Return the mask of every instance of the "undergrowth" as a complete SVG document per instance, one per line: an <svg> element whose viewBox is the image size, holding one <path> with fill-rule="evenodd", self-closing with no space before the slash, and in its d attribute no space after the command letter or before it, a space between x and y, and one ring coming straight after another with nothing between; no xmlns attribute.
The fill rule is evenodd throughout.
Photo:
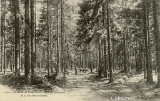
<svg viewBox="0 0 160 101"><path fill-rule="evenodd" d="M10 76L10 74L5 75L1 76L1 81L0 79L1 84L6 85L13 89L18 90L22 90L27 88L25 87L30 87L34 89L52 90L55 90L53 89L54 87L52 86L56 86L63 87L64 85L66 80L64 79L66 78L60 77L61 78L56 78L56 75L45 76L43 77L35 75L33 79L29 78L30 79L25 79L27 78L23 75L16 76L14 75Z"/></svg>

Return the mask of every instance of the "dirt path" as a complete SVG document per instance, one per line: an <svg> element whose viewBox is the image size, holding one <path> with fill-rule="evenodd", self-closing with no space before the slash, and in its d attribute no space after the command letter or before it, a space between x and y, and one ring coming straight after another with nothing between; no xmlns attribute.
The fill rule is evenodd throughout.
<svg viewBox="0 0 160 101"><path fill-rule="evenodd" d="M97 84L88 80L91 75L92 74L84 73L80 73L77 75L75 75L73 71L67 76L67 81L65 89L65 92L70 96L78 96L82 98L82 100L89 101L108 101L112 99L109 99L105 97L104 97L100 94L94 90L97 86Z"/></svg>
<svg viewBox="0 0 160 101"><path fill-rule="evenodd" d="M96 81L94 77L92 82L92 79L89 77L93 76L93 74L87 73L80 73L77 75L75 75L74 71L69 71L69 75L67 75L67 81L65 89L64 89L66 93L70 96L76 97L81 97L82 100L89 101L159 101L159 98L151 99L143 99L143 100L139 98L140 96L140 92L136 90L136 87L135 87L138 82L137 78L139 78L139 76L138 75L131 78L129 80L130 83L124 84L120 84L112 85L106 84L108 83L108 79L105 79L105 78L98 81L97 79ZM112 96L112 100L111 98ZM143 75L142 76L143 78Z"/></svg>

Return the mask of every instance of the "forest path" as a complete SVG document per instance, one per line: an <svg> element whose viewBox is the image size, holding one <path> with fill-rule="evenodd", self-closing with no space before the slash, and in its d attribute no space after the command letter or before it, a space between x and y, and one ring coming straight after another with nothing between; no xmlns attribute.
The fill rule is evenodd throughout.
<svg viewBox="0 0 160 101"><path fill-rule="evenodd" d="M98 79L95 80L95 73L88 73L90 72L84 73L79 73L78 71L78 75L75 75L75 71L69 71L69 75L66 75L67 81L64 91L70 96L77 97L81 97L82 100L89 101L159 101L160 99L158 98L152 99L148 99L150 96L146 95L147 94L152 95L153 93L153 91L144 91L140 89L138 91L137 87L136 87L139 81L139 80L143 79L143 74L138 75L134 75L133 77L127 79L127 82L129 83L122 84L120 83L112 85L108 84L108 78ZM148 97L148 98L143 99L140 98L143 97L143 94ZM146 89L146 87L142 87L145 89ZM120 79L117 80L121 81ZM125 75L124 77L126 77Z"/></svg>
<svg viewBox="0 0 160 101"><path fill-rule="evenodd" d="M67 80L66 78L67 82L66 85L64 89L66 93L70 96L74 96L72 97L78 96L82 98L82 100L89 101L109 101L112 99L109 99L105 97L104 97L100 94L98 92L97 93L95 89L98 85L98 83L93 82L88 79L93 75L95 74L89 73L82 73L78 72L78 76L77 74L76 76L74 71L69 71L69 75L66 76Z"/></svg>

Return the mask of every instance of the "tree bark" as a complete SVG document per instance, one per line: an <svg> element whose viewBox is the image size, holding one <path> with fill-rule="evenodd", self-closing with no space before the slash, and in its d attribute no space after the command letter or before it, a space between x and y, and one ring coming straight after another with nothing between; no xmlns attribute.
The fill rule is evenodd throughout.
<svg viewBox="0 0 160 101"><path fill-rule="evenodd" d="M110 44L111 42L110 31L109 24L110 26L109 20L110 22L109 9L109 1L107 1L107 26L108 40L108 53L109 67L109 73L110 71L109 78L109 83L112 83L113 81L112 73L111 60L111 55L110 50L111 46Z"/></svg>
<svg viewBox="0 0 160 101"><path fill-rule="evenodd" d="M154 31L156 42L156 57L157 71L157 87L160 87L160 34L159 23L160 17L159 19L160 14L158 10L159 10L160 6L160 1L158 0L153 0L153 12L154 26Z"/></svg>
<svg viewBox="0 0 160 101"><path fill-rule="evenodd" d="M147 15L146 19L147 17L147 30L148 44L148 53L149 57L148 55L149 59L149 71L148 69L149 73L149 77L150 75L151 77L150 76L151 80L150 82L153 82L152 67L152 62L151 49L150 39L150 35L149 30L150 32L149 27L150 27L149 24L150 24L149 21L149 17L150 5L149 7L150 3L149 1L151 0L147 0L147 7L146 5L147 12L146 17Z"/></svg>
<svg viewBox="0 0 160 101"><path fill-rule="evenodd" d="M28 76L30 71L30 67L29 62L30 62L29 55L29 28L30 30L29 25L29 0L25 0L25 48L24 52L25 56L24 55L25 61L25 65L24 63L25 71L25 76L27 80L28 78Z"/></svg>
<svg viewBox="0 0 160 101"><path fill-rule="evenodd" d="M49 4L48 0L47 1L47 64L48 76L49 79L49 71L50 63L50 59L49 56L50 54L49 51L50 53L49 48L49 40L50 42L49 38L50 34L49 36Z"/></svg>
<svg viewBox="0 0 160 101"><path fill-rule="evenodd" d="M1 15L1 73L3 70L3 36L4 32L3 34L4 29L3 26L4 28L4 24L3 20L4 22L4 17L5 13ZM4 10L4 7L2 7L0 8ZM3 6L3 5L2 4L2 6ZM1 13L2 13L2 12L1 11Z"/></svg>
<svg viewBox="0 0 160 101"><path fill-rule="evenodd" d="M101 46L100 48L101 44L101 40L99 36L98 42L99 40L98 44L99 42L98 47L99 57L98 61L99 60L98 64L99 62L98 67L98 77L102 78L101 77L102 72L101 65Z"/></svg>
<svg viewBox="0 0 160 101"><path fill-rule="evenodd" d="M16 0L14 2L13 0L14 6L14 10L15 10L14 14L15 20L15 70L16 72L18 68L19 64L18 66L19 58L19 54L18 54L20 49L19 48L19 34L20 36L19 29L20 29L19 26L19 15L18 17L19 13L19 2L20 1ZM17 71L16 73L15 75L18 73ZM18 4L18 5L17 6L17 4Z"/></svg>
<svg viewBox="0 0 160 101"><path fill-rule="evenodd" d="M114 37L113 35L112 47L113 51L112 49L112 59L113 57L112 61L113 59L112 65L113 63L112 67L113 65L113 70L115 70L115 65L114 60L115 62L114 57L114 48L115 44L114 41Z"/></svg>
<svg viewBox="0 0 160 101"><path fill-rule="evenodd" d="M5 48L6 44L5 40L6 34L5 36L6 32L5 34L6 30L5 22L6 18L5 19L6 15L5 17L6 7L6 0L4 0L5 3L4 7L5 5L4 10L4 24L3 37L3 44L4 42L3 46L4 52L3 57L4 61L3 62L4 73L5 75L6 69L6 64L5 61L6 63L5 58L6 53Z"/></svg>
<svg viewBox="0 0 160 101"><path fill-rule="evenodd" d="M34 40L34 0L30 0L31 6L30 5L31 9L30 7L31 11L31 77L33 81L34 77L34 70L35 66L34 63L35 65L35 61L34 57L35 59L34 50L34 46L33 48L34 42L33 44Z"/></svg>
<svg viewBox="0 0 160 101"><path fill-rule="evenodd" d="M149 59L148 46L148 40L147 27L146 20L147 22L146 15L146 0L144 0L144 4L143 2L144 6L143 4L144 8L144 20L143 18L144 22L143 20L144 24L144 29L143 30L145 38L145 49L146 57L146 61L147 75L147 82L150 82L148 83L153 82L152 73L152 69L150 68L149 61L150 63Z"/></svg>
<svg viewBox="0 0 160 101"><path fill-rule="evenodd" d="M56 74L58 74L60 72L59 69L60 71L59 67L60 69L59 64L59 29L58 22L59 24L58 16L59 18L58 13L59 15L58 10L59 10L58 7L58 2L57 5L57 63Z"/></svg>
<svg viewBox="0 0 160 101"><path fill-rule="evenodd" d="M36 12L36 2L34 2L35 7L34 5L35 11L34 10L35 14L35 18L34 16L35 20L35 22L34 26L35 24L34 28L34 32L35 38L34 37L35 50L35 66L37 69L38 72L37 59L37 49L36 45L37 47L36 38L37 37L36 30L36 15L37 17Z"/></svg>
<svg viewBox="0 0 160 101"><path fill-rule="evenodd" d="M126 62L127 61L126 58L126 36L125 35L126 31L126 27L124 28L123 37L124 49L124 72L127 73L127 69Z"/></svg>
<svg viewBox="0 0 160 101"><path fill-rule="evenodd" d="M108 78L106 77L108 77L107 74L108 76L107 71L107 61L106 48L106 37L104 35L104 77ZM102 7L103 13L103 25L105 29L106 27L106 23L105 25L106 19L106 0L103 5L103 9ZM106 32L105 34L107 34Z"/></svg>

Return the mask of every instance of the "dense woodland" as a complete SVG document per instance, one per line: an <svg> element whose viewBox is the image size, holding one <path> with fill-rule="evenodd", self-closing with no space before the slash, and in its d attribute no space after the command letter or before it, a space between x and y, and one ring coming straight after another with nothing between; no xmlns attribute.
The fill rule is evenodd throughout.
<svg viewBox="0 0 160 101"><path fill-rule="evenodd" d="M46 72L45 76L47 79L54 78L65 78L69 70L75 70L76 75L80 71L84 73L88 71L97 73L97 78L109 78L109 83L114 83L114 72L119 71L119 73L124 73L129 74L133 71L140 73L144 72L144 77L147 81L147 83L153 83L153 73L156 73L157 79L156 87L160 87L160 0L83 0L76 5L76 6L66 0L1 0L1 24L0 47L0 71L5 75L17 77L24 76L27 83L34 83L38 73Z"/></svg>

